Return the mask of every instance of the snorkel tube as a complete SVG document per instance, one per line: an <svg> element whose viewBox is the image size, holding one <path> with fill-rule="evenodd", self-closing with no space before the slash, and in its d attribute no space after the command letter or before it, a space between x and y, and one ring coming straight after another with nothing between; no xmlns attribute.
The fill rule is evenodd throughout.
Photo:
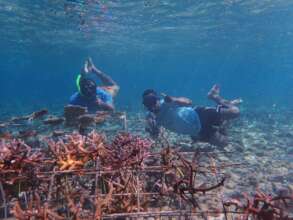
<svg viewBox="0 0 293 220"><path fill-rule="evenodd" d="M80 81L82 76L80 75L82 74L78 74L77 78L76 79L76 85L79 93L82 94L81 92L80 85Z"/></svg>
<svg viewBox="0 0 293 220"><path fill-rule="evenodd" d="M97 86L95 81L86 77L86 76L81 73L81 74L78 75L76 79L76 84L78 91L80 95L85 97L90 98L96 97L96 90Z"/></svg>

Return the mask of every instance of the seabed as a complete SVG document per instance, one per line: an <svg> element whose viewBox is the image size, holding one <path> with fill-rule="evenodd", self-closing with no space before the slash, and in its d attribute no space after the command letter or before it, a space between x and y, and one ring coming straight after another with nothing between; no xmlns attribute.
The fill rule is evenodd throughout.
<svg viewBox="0 0 293 220"><path fill-rule="evenodd" d="M293 122L292 112L288 111L268 113L262 110L243 113L240 119L231 122L226 129L230 138L228 146L221 148L205 143L192 143L189 137L177 135L165 130L159 140L150 140L144 129L144 113L131 113L119 112L111 114L103 112L96 114L89 114L81 108L69 108L62 113L51 115L46 109L22 116L5 118L0 124L1 146L0 158L1 180L1 217L14 217L18 219L221 219L292 219L293 209Z"/></svg>

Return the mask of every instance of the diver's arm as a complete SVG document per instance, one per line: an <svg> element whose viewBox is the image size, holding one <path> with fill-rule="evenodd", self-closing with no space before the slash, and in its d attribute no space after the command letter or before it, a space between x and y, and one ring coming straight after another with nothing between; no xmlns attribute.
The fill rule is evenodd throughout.
<svg viewBox="0 0 293 220"><path fill-rule="evenodd" d="M189 99L185 97L174 97L167 95L165 95L164 99L165 103L173 103L180 106L190 106L192 105L192 101Z"/></svg>
<svg viewBox="0 0 293 220"><path fill-rule="evenodd" d="M152 113L151 113L147 115L146 120L146 126L145 130L149 133L151 137L155 139L158 138L159 135L161 130L160 125L159 127L155 117Z"/></svg>
<svg viewBox="0 0 293 220"><path fill-rule="evenodd" d="M101 109L107 111L114 111L115 109L113 105L112 104L108 104L108 103L102 101L101 99L97 98L96 103L97 106Z"/></svg>

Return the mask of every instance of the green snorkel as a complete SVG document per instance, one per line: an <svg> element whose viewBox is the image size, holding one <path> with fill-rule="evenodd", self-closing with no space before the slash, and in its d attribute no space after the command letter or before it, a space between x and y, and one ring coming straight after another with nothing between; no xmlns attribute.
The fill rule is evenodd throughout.
<svg viewBox="0 0 293 220"><path fill-rule="evenodd" d="M76 85L79 93L82 95L80 87L80 82L82 75L80 74L79 73L76 79Z"/></svg>
<svg viewBox="0 0 293 220"><path fill-rule="evenodd" d="M76 79L76 84L79 94L85 97L88 97L92 95L88 93L96 94L96 83L92 80L88 78L83 73L79 73Z"/></svg>

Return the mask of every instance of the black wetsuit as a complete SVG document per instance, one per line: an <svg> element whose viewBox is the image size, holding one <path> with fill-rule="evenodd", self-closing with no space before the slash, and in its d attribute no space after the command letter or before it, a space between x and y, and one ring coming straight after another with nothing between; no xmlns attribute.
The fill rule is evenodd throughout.
<svg viewBox="0 0 293 220"><path fill-rule="evenodd" d="M223 106L219 106L215 108L209 107L195 107L195 110L198 114L200 119L201 125L201 131L200 129L198 140L206 142L208 142L213 135L223 123L223 121L220 112L220 108Z"/></svg>

